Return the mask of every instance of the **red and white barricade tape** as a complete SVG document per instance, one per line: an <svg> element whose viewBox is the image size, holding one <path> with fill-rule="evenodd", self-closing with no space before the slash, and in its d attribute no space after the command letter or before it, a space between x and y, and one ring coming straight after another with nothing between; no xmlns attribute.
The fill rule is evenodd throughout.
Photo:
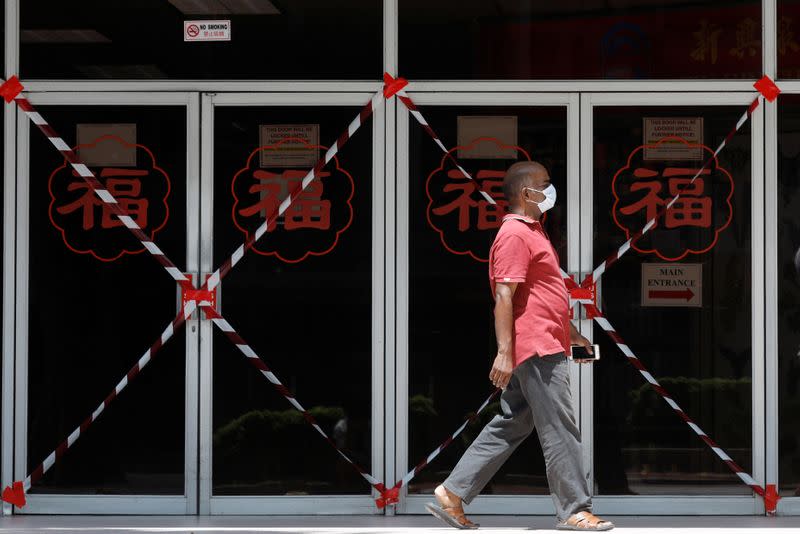
<svg viewBox="0 0 800 534"><path fill-rule="evenodd" d="M644 228L625 242L615 253L611 255L590 275L586 277L580 285L562 270L562 275L571 295L571 307L583 304L589 318L594 319L608 334L634 366L650 384L692 429L729 467L743 482L764 498L767 511L774 511L777 495L775 488L770 486L766 490L762 487L724 452L714 441L697 426L647 370L642 363L614 330L596 306L595 284L605 270L629 250L631 246L654 227L658 218L665 213L677 202L684 190L688 190L705 169L710 165L735 135L749 119L764 97L771 102L775 100L780 91L771 79L765 76L754 85L759 93L736 124L688 183L650 220L645 224ZM470 174L461 167L405 91L399 91L397 96L423 128L442 150L455 164L462 174L474 182ZM419 471L414 469L396 487L402 487L406 478L410 479ZM495 204L494 200L482 190L478 189L490 204ZM429 458L418 467L423 468L433 458ZM483 406L488 404L490 397Z"/></svg>
<svg viewBox="0 0 800 534"><path fill-rule="evenodd" d="M454 162L463 175L474 181L471 176L455 160L403 89L407 82L401 78L395 79L386 74L384 91L375 94L343 133L300 183L279 206L277 210L214 272L196 294L201 295L214 290L230 271L266 232L273 220L282 215L368 117L387 99L396 94L436 143ZM330 438L311 416L227 322L204 300L201 304L207 315L226 335L248 359L304 417L326 441L380 493L381 497L376 501L379 507L397 503L400 489L407 484L451 443L485 409L500 390L495 390L476 412L446 440L390 489L347 456ZM0 94L9 102L14 101L42 131L92 189L170 274L178 282L186 289L193 289L191 282L146 235L67 145L35 110L27 99L18 96L23 89L15 77L0 85ZM40 479L102 413L109 404L139 373L161 348L184 323L198 305L197 300L189 300L181 312L94 412L23 481L16 482L2 492L3 500L19 506L25 506L25 494L36 481ZM704 433L686 415L647 371L591 302L579 299L622 350L640 371L645 378L744 482L767 500L769 495ZM598 276L631 247L629 246L653 227L656 217L614 255L596 270ZM760 96L751 105L745 115L701 169L705 168L749 117L760 101ZM494 199L474 185L488 202L495 204ZM678 199L680 192L663 210L669 209ZM569 278L568 286L572 291L578 285ZM759 89L770 101L774 99ZM589 276L582 286L591 281Z"/></svg>
<svg viewBox="0 0 800 534"><path fill-rule="evenodd" d="M380 491L384 489L381 482L353 460L340 448L336 444L319 425L315 419L292 394L251 347L236 331L229 322L212 307L204 306L203 310L206 315L242 353L250 364L254 366L293 407L302 414L305 420L337 451L342 458L355 468L362 477L371 485Z"/></svg>
<svg viewBox="0 0 800 534"><path fill-rule="evenodd" d="M15 75L0 85L0 94L8 104L14 102L28 117L47 138L91 189L100 200L107 205L112 212L167 272L177 282L184 288L192 287L187 277L164 253L121 206L114 197L96 177L92 171L80 160L78 156L34 107L27 98L21 95L24 88Z"/></svg>
<svg viewBox="0 0 800 534"><path fill-rule="evenodd" d="M145 352L92 413L54 450L22 481L14 482L12 486L6 487L2 493L2 500L18 507L23 507L26 502L25 494L30 490L31 486L44 476L47 472L87 430L102 414L118 395L137 377L147 364L151 362L163 346L185 323L197 307L197 302L189 301L182 310L169 324L159 337Z"/></svg>
<svg viewBox="0 0 800 534"><path fill-rule="evenodd" d="M750 487L753 491L764 499L766 511L773 514L779 499L775 485L768 485L766 489L760 485L740 466L709 436L695 423L677 403L669 393L648 370L596 306L590 302L581 302L593 319L603 330L617 346L626 357L629 363L635 367L646 381L690 428L695 432L744 484ZM572 290L579 287L570 276L564 278L567 289Z"/></svg>
<svg viewBox="0 0 800 534"><path fill-rule="evenodd" d="M765 488L761 486L735 462L685 413L669 394L647 370L641 361L633 352L598 309L595 301L577 299L572 302L583 304L588 318L594 319L651 386L665 401L736 475L757 494L763 498L767 513L775 513L779 496L775 485L769 485ZM562 272L562 276L571 295L582 289L595 288L598 280L608 268L619 260L640 239L655 226L657 219L666 213L703 171L718 155L748 120L764 98L772 103L781 92L775 83L766 75L753 85L759 93L710 157L706 160L690 182L647 222L641 230L632 236L613 253L606 258L596 269L581 282L580 286L576 284L573 278Z"/></svg>
<svg viewBox="0 0 800 534"><path fill-rule="evenodd" d="M632 245L638 241L646 234L655 227L657 219L665 214L674 205L684 192L689 190L696 180L726 146L735 135L749 119L765 97L770 103L775 100L781 91L768 76L763 76L754 86L759 94L751 103L732 129L728 133L710 157L706 159L701 167L688 183L663 207L646 223L642 229L632 236L595 268L591 275L586 277L581 285L585 287L597 282L608 267L614 264L626 253L631 249Z"/></svg>
<svg viewBox="0 0 800 534"><path fill-rule="evenodd" d="M382 91L377 92L362 109L336 141L317 162L300 183L265 221L256 230L245 242L239 246L207 280L201 289L212 291L219 285L221 281L266 232L270 225L287 210L292 203L319 174L326 164L330 162L344 145L374 111L384 104L385 100L392 97L409 82L401 78L396 79L385 77L386 82ZM371 485L382 495L377 501L380 507L385 506L391 499L391 490L387 490L384 484L370 474L341 450L321 428L310 414L291 394L243 339L239 336L228 322L210 307L204 307L204 311L248 359L278 390L294 408L301 412L306 420L338 453L346 461Z"/></svg>
<svg viewBox="0 0 800 534"><path fill-rule="evenodd" d="M384 104L385 100L392 97L404 86L409 82L400 78L386 83L383 90L376 93L353 120L348 127L330 147L303 179L289 194L272 214L265 218L265 220L245 242L239 246L207 280L202 289L212 290L218 286L221 281L266 232L269 227L276 221L319 174L321 170L325 167L372 113Z"/></svg>
<svg viewBox="0 0 800 534"><path fill-rule="evenodd" d="M408 485L413 478L426 467L465 430L469 424L475 421L480 414L488 407L491 402L502 390L498 388L494 390L478 409L478 410L469 416L460 427L435 449L423 460L419 463L389 490L393 492L391 496L394 500L385 504L396 504L399 500L399 490L403 487Z"/></svg>
<svg viewBox="0 0 800 534"><path fill-rule="evenodd" d="M398 503L399 489L407 484L426 466L454 441L457 436L484 410L499 391L495 390L477 411L466 421L444 442L431 453L392 488L387 488L384 483L379 480L347 455L328 435L309 412L292 394L246 341L236 331L231 324L212 307L204 305L203 310L211 320L240 351L246 358L273 386L287 401L293 407L302 414L307 423L312 426L335 451L359 473L367 482L377 490L380 496L375 502L379 508Z"/></svg>
<svg viewBox="0 0 800 534"><path fill-rule="evenodd" d="M468 178L476 189L483 197L488 202L493 205L497 202L485 191L482 190L474 179L458 162L447 148L422 114L419 109L407 93L402 89L397 92L397 98L401 101L411 114L440 148L443 152L454 164L464 177ZM386 83L391 83L395 80L388 73L384 73L384 79Z"/></svg>
<svg viewBox="0 0 800 534"><path fill-rule="evenodd" d="M408 82L402 78L394 78L385 72L384 77L385 85L384 92L376 94L349 126L347 130L318 162L303 180L301 187L290 193L289 197L280 205L276 213L257 229L254 235L238 248L209 279L206 284L209 290L213 290L220 281L266 231L272 220L283 214L290 204L289 199L295 198L314 178L358 128L363 121L388 98L396 94L436 143L454 162L463 175L474 181L469 173L458 164L408 96L402 89ZM215 312L208 312L209 316L249 360L304 417L327 442L374 487L382 495L376 502L379 508L398 503L399 490L409 482L461 434L466 427L485 409L500 390L495 390L471 417L466 420L453 434L433 451L428 456L391 488L387 488L339 449L302 406L269 370L266 365L235 331L229 323ZM476 189L492 204L496 204L495 200L482 190ZM211 310L207 306L203 310Z"/></svg>
<svg viewBox="0 0 800 534"><path fill-rule="evenodd" d="M98 196L109 205L115 215L129 228L145 247L183 288L186 303L180 314L173 320L156 343L151 346L97 409L23 481L16 481L2 492L2 500L20 507L25 506L25 494L36 481L60 459L77 439L102 412L105 408L139 373L161 347L201 304L210 311L208 296L219 284L221 280L266 231L268 225L289 207L361 125L381 104L409 82L401 79L395 80L373 96L369 102L303 180L280 205L278 210L242 245L233 254L206 282L200 289L195 289L188 276L181 272L143 232L89 170L63 140L46 122L25 97L18 96L23 88L15 76L0 85L0 95L9 103L13 100L42 131Z"/></svg>

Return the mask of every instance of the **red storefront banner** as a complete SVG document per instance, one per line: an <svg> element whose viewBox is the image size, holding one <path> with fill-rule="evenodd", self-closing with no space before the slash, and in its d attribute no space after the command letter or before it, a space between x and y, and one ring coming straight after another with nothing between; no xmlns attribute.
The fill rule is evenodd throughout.
<svg viewBox="0 0 800 534"><path fill-rule="evenodd" d="M640 14L605 16L590 15L549 18L524 23L482 22L477 45L480 54L478 72L491 73L493 78L541 78L558 79L581 78L759 78L762 74L761 59L761 8L759 3L710 9L690 7L665 8L658 11L651 9ZM795 32L800 20L800 5L788 5L780 10L778 18L778 58L783 77L800 74L800 42ZM503 60L511 52L522 61Z"/></svg>

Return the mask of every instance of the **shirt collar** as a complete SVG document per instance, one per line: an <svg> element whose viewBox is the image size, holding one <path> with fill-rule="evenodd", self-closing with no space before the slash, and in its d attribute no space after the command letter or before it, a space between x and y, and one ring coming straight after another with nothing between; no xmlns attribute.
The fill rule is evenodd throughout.
<svg viewBox="0 0 800 534"><path fill-rule="evenodd" d="M536 220L531 218L524 215L512 214L508 214L503 217L503 222L514 219L524 222L528 224L541 224Z"/></svg>

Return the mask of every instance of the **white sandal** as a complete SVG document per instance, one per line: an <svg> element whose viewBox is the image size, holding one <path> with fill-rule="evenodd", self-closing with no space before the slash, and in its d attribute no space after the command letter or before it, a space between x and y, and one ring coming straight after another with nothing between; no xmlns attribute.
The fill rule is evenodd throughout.
<svg viewBox="0 0 800 534"><path fill-rule="evenodd" d="M607 531L614 528L614 524L610 521L604 520L587 511L583 511L573 515L565 521L556 526L556 530L583 531Z"/></svg>

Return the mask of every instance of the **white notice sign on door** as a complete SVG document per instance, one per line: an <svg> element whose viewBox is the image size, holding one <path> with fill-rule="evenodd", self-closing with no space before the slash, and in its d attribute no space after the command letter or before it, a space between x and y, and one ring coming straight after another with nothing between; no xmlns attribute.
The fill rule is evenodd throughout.
<svg viewBox="0 0 800 534"><path fill-rule="evenodd" d="M702 264L691 263L642 263L642 293L641 302L642 306L655 307L702 307Z"/></svg>
<svg viewBox="0 0 800 534"><path fill-rule="evenodd" d="M669 161L702 160L704 155L702 147L697 145L703 145L703 117L644 117L643 122L644 149L643 160L648 161Z"/></svg>
<svg viewBox="0 0 800 534"><path fill-rule="evenodd" d="M260 145L271 147L260 152L260 167L265 168L271 167L290 168L312 168L319 158L320 149L308 147L319 146L320 124L279 124L277 125L260 125L259 132Z"/></svg>
<svg viewBox="0 0 800 534"><path fill-rule="evenodd" d="M195 20L193 21L184 21L184 42L209 41L231 41L231 20Z"/></svg>

